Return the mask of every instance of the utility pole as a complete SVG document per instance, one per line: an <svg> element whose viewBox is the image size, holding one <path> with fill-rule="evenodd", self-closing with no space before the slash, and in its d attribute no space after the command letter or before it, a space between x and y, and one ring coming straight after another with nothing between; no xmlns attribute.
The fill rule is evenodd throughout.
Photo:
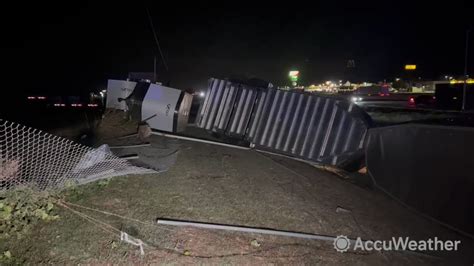
<svg viewBox="0 0 474 266"><path fill-rule="evenodd" d="M168 71L168 65L167 65L162 51L161 46L158 39L155 28L154 27L152 18L149 11L147 7L145 7L147 15L151 28L159 53L160 53L163 64L166 70Z"/></svg>
<svg viewBox="0 0 474 266"><path fill-rule="evenodd" d="M156 56L154 56L154 70L153 72L154 76L153 76L154 78L153 83L156 83L157 79L157 65L156 65L157 63Z"/></svg>
<svg viewBox="0 0 474 266"><path fill-rule="evenodd" d="M466 105L467 88L467 84L468 74L467 75L468 67L468 53L469 37L470 29L466 30L465 47L464 69L464 77L463 90L462 107L462 111L465 111Z"/></svg>

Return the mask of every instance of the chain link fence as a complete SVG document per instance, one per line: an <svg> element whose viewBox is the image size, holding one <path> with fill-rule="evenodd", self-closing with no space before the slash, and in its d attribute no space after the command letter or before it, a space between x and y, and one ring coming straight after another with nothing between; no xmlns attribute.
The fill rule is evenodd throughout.
<svg viewBox="0 0 474 266"><path fill-rule="evenodd" d="M93 149L61 137L55 136L40 130L32 128L12 122L0 119L0 191L12 188L19 185L26 185L41 189L61 188L69 182L81 184L109 177L131 174L140 174L155 173L157 171L133 166L126 159L122 159L112 154L106 145Z"/></svg>

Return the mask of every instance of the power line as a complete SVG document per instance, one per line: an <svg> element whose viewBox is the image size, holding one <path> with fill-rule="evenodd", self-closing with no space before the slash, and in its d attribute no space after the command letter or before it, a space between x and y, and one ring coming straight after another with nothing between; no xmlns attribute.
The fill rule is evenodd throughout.
<svg viewBox="0 0 474 266"><path fill-rule="evenodd" d="M167 70L168 70L168 66L167 65L164 57L163 54L159 41L157 37L155 29L153 23L152 18L149 11L148 7L146 5L145 9L146 9L148 19L152 30L155 41L162 59L164 65L166 69Z"/></svg>

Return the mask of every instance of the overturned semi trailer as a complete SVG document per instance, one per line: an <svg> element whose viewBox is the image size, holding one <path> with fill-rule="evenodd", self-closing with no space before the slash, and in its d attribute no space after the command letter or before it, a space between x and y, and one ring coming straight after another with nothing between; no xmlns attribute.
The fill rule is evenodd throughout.
<svg viewBox="0 0 474 266"><path fill-rule="evenodd" d="M109 108L127 111L132 119L139 122L146 122L152 129L169 132L180 132L185 130L188 121L192 100L192 95L183 91L161 85L144 82L137 82L118 80L108 80L106 107Z"/></svg>
<svg viewBox="0 0 474 266"><path fill-rule="evenodd" d="M364 158L365 137L370 121L369 116L355 104L339 98L292 91L286 91L270 88L263 88L214 78L209 80L209 87L204 101L199 110L197 120L197 126L213 132L235 138L247 140L255 148L299 158L319 163L333 165L345 168L354 167Z"/></svg>

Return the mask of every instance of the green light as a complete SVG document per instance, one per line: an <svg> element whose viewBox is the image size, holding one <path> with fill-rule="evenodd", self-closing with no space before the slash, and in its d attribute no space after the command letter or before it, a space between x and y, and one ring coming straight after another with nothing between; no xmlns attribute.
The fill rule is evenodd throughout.
<svg viewBox="0 0 474 266"><path fill-rule="evenodd" d="M297 70L291 70L293 71L289 71L289 77L292 82L297 82L298 80L299 75L299 71Z"/></svg>

